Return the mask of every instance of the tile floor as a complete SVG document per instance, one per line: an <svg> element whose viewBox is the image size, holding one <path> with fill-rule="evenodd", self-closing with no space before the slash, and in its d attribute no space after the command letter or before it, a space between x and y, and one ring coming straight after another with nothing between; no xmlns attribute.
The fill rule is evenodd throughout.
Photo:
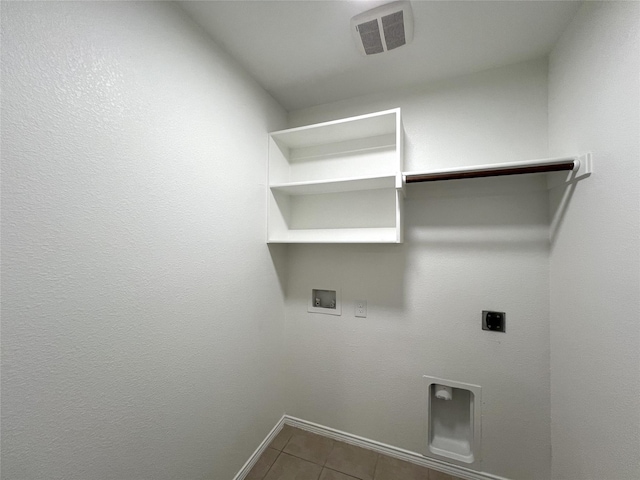
<svg viewBox="0 0 640 480"><path fill-rule="evenodd" d="M456 477L406 462L374 452L285 425L257 462L245 480L457 480Z"/></svg>

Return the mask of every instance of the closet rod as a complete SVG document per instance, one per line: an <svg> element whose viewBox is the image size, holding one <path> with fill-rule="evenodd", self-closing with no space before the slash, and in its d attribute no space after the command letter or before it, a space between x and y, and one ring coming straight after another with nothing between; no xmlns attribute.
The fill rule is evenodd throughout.
<svg viewBox="0 0 640 480"><path fill-rule="evenodd" d="M516 162L509 164L499 164L474 167L462 168L451 170L445 170L421 173L409 173L405 174L405 183L412 183L473 178L522 174L552 172L577 170L579 166L579 161L574 159L561 159L551 162Z"/></svg>

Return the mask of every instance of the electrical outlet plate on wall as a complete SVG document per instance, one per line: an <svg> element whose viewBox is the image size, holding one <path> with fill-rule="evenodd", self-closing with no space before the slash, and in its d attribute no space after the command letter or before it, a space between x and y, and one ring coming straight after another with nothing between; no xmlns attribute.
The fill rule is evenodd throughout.
<svg viewBox="0 0 640 480"><path fill-rule="evenodd" d="M367 304L366 300L356 300L355 305L355 315L356 317L365 318L367 317Z"/></svg>

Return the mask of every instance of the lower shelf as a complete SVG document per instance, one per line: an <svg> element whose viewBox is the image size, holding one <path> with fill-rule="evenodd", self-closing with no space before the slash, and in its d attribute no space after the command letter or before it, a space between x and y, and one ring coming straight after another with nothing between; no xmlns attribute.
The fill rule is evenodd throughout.
<svg viewBox="0 0 640 480"><path fill-rule="evenodd" d="M342 228L340 229L317 229L289 230L269 238L267 243L401 243L397 228Z"/></svg>
<svg viewBox="0 0 640 480"><path fill-rule="evenodd" d="M292 195L273 189L269 189L268 212L268 243L402 243L402 191L392 187L362 190L335 192L320 194Z"/></svg>

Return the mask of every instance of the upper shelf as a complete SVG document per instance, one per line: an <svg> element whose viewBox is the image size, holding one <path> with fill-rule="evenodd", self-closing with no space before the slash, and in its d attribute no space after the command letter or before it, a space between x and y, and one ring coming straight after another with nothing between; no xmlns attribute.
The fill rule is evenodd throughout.
<svg viewBox="0 0 640 480"><path fill-rule="evenodd" d="M565 181L577 180L592 174L592 162L591 153L580 156L551 158L516 162L504 163L431 170L422 172L403 172L404 183L412 183L436 181L511 175L537 173L543 173L565 171L570 171L571 175ZM555 185L549 182L549 188Z"/></svg>
<svg viewBox="0 0 640 480"><path fill-rule="evenodd" d="M399 108L385 111L311 125L273 132L269 135L282 146L293 149L312 146L338 143L342 142L391 134L395 134L398 130L399 114Z"/></svg>
<svg viewBox="0 0 640 480"><path fill-rule="evenodd" d="M308 182L339 181L343 179L356 178L383 177L401 174L402 168L402 131L399 108L386 111L274 132L269 135L269 186L278 186Z"/></svg>

